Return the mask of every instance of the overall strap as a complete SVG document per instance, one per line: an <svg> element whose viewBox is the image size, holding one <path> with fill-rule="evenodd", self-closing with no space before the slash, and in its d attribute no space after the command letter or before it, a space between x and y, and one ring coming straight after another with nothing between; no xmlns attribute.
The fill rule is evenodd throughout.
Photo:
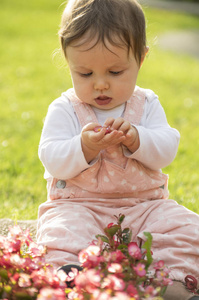
<svg viewBox="0 0 199 300"><path fill-rule="evenodd" d="M124 119L125 119L132 123L136 125L139 125L140 122L143 114L145 102L146 95L144 90L137 86L136 87L131 97L127 102L127 103L124 115Z"/></svg>
<svg viewBox="0 0 199 300"><path fill-rule="evenodd" d="M88 104L81 101L76 95L73 88L70 88L66 93L66 95L71 102L76 113L80 123L82 127L89 123L94 122L98 123L97 117L92 109Z"/></svg>
<svg viewBox="0 0 199 300"><path fill-rule="evenodd" d="M145 100L145 94L144 90L136 86L135 90L131 97L127 102L127 103L124 115L124 119L125 119L132 123L136 125L139 125L144 110ZM97 118L94 112L91 107L87 104L81 101L76 95L74 91L74 89L70 88L66 93L67 96L71 102L77 115L77 116L82 127L91 122L98 122Z"/></svg>

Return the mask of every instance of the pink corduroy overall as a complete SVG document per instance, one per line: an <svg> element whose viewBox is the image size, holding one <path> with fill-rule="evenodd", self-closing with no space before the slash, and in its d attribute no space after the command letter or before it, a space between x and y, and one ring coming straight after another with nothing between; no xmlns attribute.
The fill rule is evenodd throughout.
<svg viewBox="0 0 199 300"><path fill-rule="evenodd" d="M171 278L182 281L188 273L199 279L199 216L178 204L173 200L169 200L167 185L168 177L160 171L153 171L143 166L140 162L124 156L122 145L109 147L101 152L98 159L92 166L70 180L61 180L57 178L51 178L47 179L48 200L39 206L39 214L37 238L38 243L48 247L47 260L57 267L69 263L78 263L78 252L87 247L97 234L103 233L103 229L109 222L115 222L114 215L125 214L124 227L130 227L133 232L133 240L141 245L145 238L144 232L150 232L153 237L152 247L154 262L162 259L171 270ZM145 103L145 92L137 87L130 100L127 101L124 118L134 124L139 126ZM82 127L88 123L98 121L91 107L79 100L72 89L66 93L72 104Z"/></svg>

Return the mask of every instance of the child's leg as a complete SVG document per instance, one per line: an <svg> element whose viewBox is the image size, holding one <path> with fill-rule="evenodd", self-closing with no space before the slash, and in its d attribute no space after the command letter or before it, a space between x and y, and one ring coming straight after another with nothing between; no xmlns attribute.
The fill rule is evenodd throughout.
<svg viewBox="0 0 199 300"><path fill-rule="evenodd" d="M154 261L160 260L164 260L165 264L171 269L170 276L173 280L181 282L185 284L185 276L192 275L198 283L199 279L199 235L199 216L172 200L158 200L150 202L152 201L146 203L145 220L141 229L142 230L137 236L143 240L146 239L143 233L146 231L151 232L153 239L152 247ZM181 300L190 298L194 294L189 294L184 286L177 283L174 284L178 286L179 289L170 287L168 289L168 293L175 293L178 298L178 294L184 293L184 298L179 298ZM169 296L164 299L170 299ZM179 299L177 298L171 298L174 299Z"/></svg>
<svg viewBox="0 0 199 300"><path fill-rule="evenodd" d="M87 248L93 239L95 239L95 235L99 233L103 233L100 228L99 223L94 213L89 209L85 206L69 202L59 204L57 200L56 204L51 203L47 203L42 207L43 211L40 210L40 217L38 223L37 240L38 244L46 246L48 251L46 257L47 262L51 263L57 268L66 264L80 264L78 260L78 253L83 249Z"/></svg>

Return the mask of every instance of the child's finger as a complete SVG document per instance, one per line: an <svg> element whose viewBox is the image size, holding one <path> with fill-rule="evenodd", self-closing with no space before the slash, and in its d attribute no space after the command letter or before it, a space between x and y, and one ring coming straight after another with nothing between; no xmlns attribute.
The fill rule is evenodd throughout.
<svg viewBox="0 0 199 300"><path fill-rule="evenodd" d="M104 127L112 126L113 122L114 124L115 119L111 117L110 117L108 118L107 118L104 124Z"/></svg>
<svg viewBox="0 0 199 300"><path fill-rule="evenodd" d="M99 127L100 126L99 123L90 123L86 124L82 129L82 132L89 131L95 130L94 129L95 127Z"/></svg>
<svg viewBox="0 0 199 300"><path fill-rule="evenodd" d="M112 132L106 135L105 134L104 141L109 143L111 144L113 141L116 141L123 136L124 136L124 140L125 138L125 137L122 131L113 130Z"/></svg>
<svg viewBox="0 0 199 300"><path fill-rule="evenodd" d="M127 138L135 138L135 137L137 134L137 130L133 125L127 132L126 134Z"/></svg>
<svg viewBox="0 0 199 300"><path fill-rule="evenodd" d="M127 134L130 129L131 131L132 126L131 125L128 121L124 121L119 128L120 131L122 131Z"/></svg>
<svg viewBox="0 0 199 300"><path fill-rule="evenodd" d="M117 135L112 138L110 142L112 146L113 145L118 144L124 142L126 138L125 137L125 136L121 134L122 135Z"/></svg>
<svg viewBox="0 0 199 300"><path fill-rule="evenodd" d="M98 141L102 139L106 134L107 129L104 127L99 126L101 127L99 128L96 127L91 131L90 136L92 139L92 140L97 142Z"/></svg>
<svg viewBox="0 0 199 300"><path fill-rule="evenodd" d="M113 129L118 130L119 130L124 121L124 119L120 117L116 119L115 119L111 126L112 131Z"/></svg>

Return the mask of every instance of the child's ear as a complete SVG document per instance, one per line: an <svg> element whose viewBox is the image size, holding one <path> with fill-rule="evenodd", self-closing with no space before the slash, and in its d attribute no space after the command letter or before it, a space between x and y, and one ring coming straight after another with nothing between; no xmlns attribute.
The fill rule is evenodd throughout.
<svg viewBox="0 0 199 300"><path fill-rule="evenodd" d="M144 53L142 55L140 65L140 69L142 65L146 56L149 51L149 47L147 46L146 45Z"/></svg>

